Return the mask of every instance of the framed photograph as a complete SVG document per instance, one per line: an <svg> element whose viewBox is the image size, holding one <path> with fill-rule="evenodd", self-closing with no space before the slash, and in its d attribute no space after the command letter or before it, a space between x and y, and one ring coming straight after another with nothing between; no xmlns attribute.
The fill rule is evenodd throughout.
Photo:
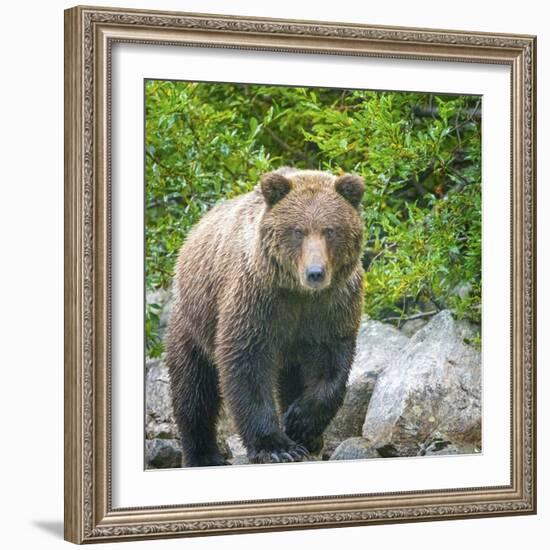
<svg viewBox="0 0 550 550"><path fill-rule="evenodd" d="M536 513L535 338L535 96L536 38L527 36L101 8L75 7L65 11L65 539L81 543Z"/></svg>

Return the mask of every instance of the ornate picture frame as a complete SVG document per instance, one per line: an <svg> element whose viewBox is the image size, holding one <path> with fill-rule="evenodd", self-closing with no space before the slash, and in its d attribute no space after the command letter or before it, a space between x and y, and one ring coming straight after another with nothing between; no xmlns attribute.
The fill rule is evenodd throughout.
<svg viewBox="0 0 550 550"><path fill-rule="evenodd" d="M314 22L102 8L76 7L65 11L65 494L65 539L75 543L114 541L403 522L482 517L536 513L536 279L536 194L536 139L535 116L536 80L536 38L532 36L370 26L338 23ZM511 441L510 484L499 486L254 500L181 505L115 508L112 501L111 427L111 270L112 252L110 237L113 212L111 206L111 52L115 43L129 43L335 55L504 65L511 70L511 246Z"/></svg>

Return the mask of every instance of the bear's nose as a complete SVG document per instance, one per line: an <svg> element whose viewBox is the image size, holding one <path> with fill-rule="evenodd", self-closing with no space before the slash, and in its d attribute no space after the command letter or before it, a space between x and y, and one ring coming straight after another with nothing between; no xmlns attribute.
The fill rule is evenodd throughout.
<svg viewBox="0 0 550 550"><path fill-rule="evenodd" d="M306 278L309 283L319 283L323 281L325 277L325 271L323 266L319 265L312 265L307 268L306 273Z"/></svg>

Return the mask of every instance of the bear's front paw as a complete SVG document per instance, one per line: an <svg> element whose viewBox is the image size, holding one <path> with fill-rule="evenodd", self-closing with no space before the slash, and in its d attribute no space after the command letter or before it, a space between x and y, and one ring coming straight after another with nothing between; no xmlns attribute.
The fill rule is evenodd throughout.
<svg viewBox="0 0 550 550"><path fill-rule="evenodd" d="M297 462L309 455L307 449L303 446L294 442L283 433L261 437L248 451L248 457L251 463L268 463Z"/></svg>
<svg viewBox="0 0 550 550"><path fill-rule="evenodd" d="M285 433L296 442L307 448L308 452L312 454L318 454L322 449L324 442L322 436L319 431L314 422L314 415L307 411L307 407L299 401L295 401L284 414L282 418L282 422Z"/></svg>

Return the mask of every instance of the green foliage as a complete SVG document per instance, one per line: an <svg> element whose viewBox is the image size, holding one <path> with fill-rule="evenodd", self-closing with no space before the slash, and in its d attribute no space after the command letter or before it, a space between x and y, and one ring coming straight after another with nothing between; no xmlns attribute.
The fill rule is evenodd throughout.
<svg viewBox="0 0 550 550"><path fill-rule="evenodd" d="M146 82L146 289L166 288L170 284L177 252L188 231L214 203L250 191L262 173L283 165L362 174L367 184L364 202L366 237L364 258L365 274L365 311L373 317L397 322L416 312L452 308L456 316L480 320L481 266L481 152L480 98L473 96L450 96L417 93L157 81ZM154 356L161 354L158 307L149 304L146 314L147 354Z"/></svg>

